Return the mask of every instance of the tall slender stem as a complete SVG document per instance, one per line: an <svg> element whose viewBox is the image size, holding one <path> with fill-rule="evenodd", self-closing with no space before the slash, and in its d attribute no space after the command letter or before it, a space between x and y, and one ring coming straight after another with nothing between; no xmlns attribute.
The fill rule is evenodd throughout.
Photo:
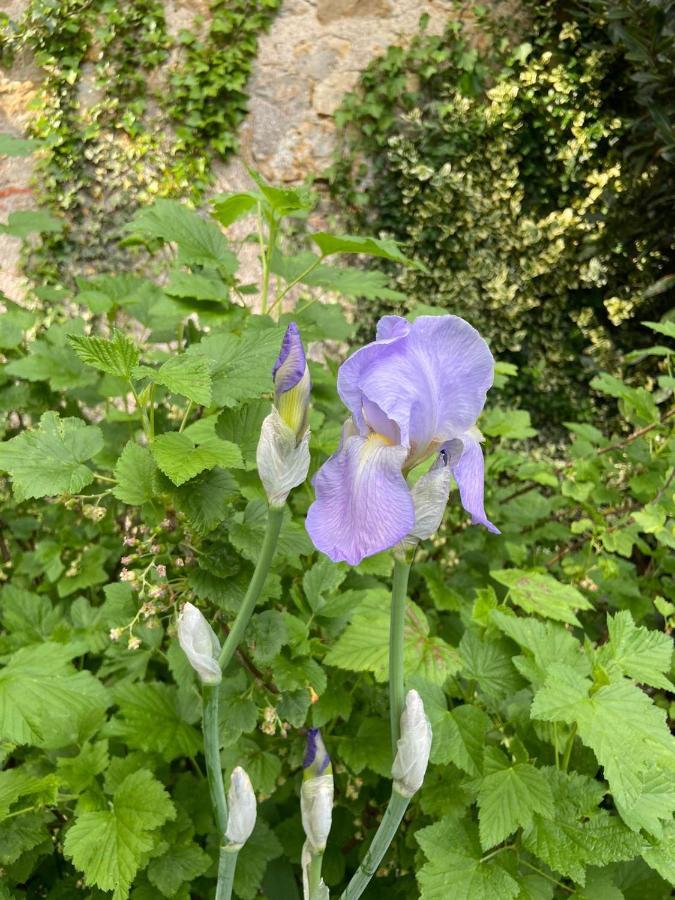
<svg viewBox="0 0 675 900"><path fill-rule="evenodd" d="M394 790L379 827L361 864L341 896L339 900L357 900L366 888L380 864L394 837L409 803L409 798L404 797Z"/></svg>
<svg viewBox="0 0 675 900"><path fill-rule="evenodd" d="M308 887L309 895L308 900L315 900L319 896L318 892L321 885L321 874L323 858L323 853L312 854L308 870Z"/></svg>
<svg viewBox="0 0 675 900"><path fill-rule="evenodd" d="M266 530L259 556L252 577L238 613L220 653L219 662L223 671L227 667L242 639L263 587L273 559L284 514L285 506L278 507L270 506L268 510L268 517Z"/></svg>
<svg viewBox="0 0 675 900"><path fill-rule="evenodd" d="M223 846L220 850L217 887L215 900L230 900L232 893L233 884L239 850L239 848L234 848Z"/></svg>
<svg viewBox="0 0 675 900"><path fill-rule="evenodd" d="M225 840L228 818L227 803L220 758L219 715L219 685L203 685L203 726L204 748L209 789L212 806L221 842Z"/></svg>
<svg viewBox="0 0 675 900"><path fill-rule="evenodd" d="M407 561L396 559L394 566L392 589L389 656L389 685L390 729L392 749L392 758L396 755L397 742L400 736L400 719L403 709L405 700L404 679L404 641L405 607L408 581L411 563Z"/></svg>

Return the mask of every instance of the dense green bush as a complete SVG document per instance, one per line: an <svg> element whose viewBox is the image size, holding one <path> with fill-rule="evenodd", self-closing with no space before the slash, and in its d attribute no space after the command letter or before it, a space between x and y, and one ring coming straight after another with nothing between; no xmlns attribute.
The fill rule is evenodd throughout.
<svg viewBox="0 0 675 900"><path fill-rule="evenodd" d="M36 298L30 308L9 303L0 323L0 469L9 476L0 483L0 832L1 898L86 898L203 900L213 896L218 851L201 753L199 689L174 635L177 611L188 598L201 608L222 636L233 621L260 550L267 504L255 470L255 448L272 387L270 372L285 322L294 317L307 341L352 341L354 328L338 305L317 303L309 288L370 295L369 303L392 296L381 273L331 267L314 254L281 255L280 213L306 215L312 200L306 193L259 184L256 191L217 199L213 214L224 225L262 205L276 212L261 222L266 315L248 309L233 247L215 221L166 199L139 211L128 232L168 264L160 281L114 273L83 281L60 302ZM599 899L666 900L675 881L673 751L666 725L675 608L673 375L635 387L605 373L593 385L618 404L616 433L570 423L571 445L533 448L530 415L508 404L514 365L500 363L490 405L479 423L486 437L488 513L503 534L467 527L466 515L453 498L441 533L421 548L413 569L405 630L405 678L422 693L433 727L432 766L366 896L449 900ZM372 557L353 570L316 555L302 525L312 493L308 483L293 493L262 602L220 687L222 765L245 765L259 797L258 826L240 854L234 893L242 899L298 900L301 833L298 798L306 725L321 727L335 766L336 804L323 873L335 897L361 860L387 800L391 759L386 703L391 554ZM335 358L311 364L313 468L336 448L345 414L335 392ZM392 243L313 235L321 251L362 250L401 261ZM661 343L652 353L671 355L673 324L653 323ZM294 284L306 285L293 311L276 318Z"/></svg>
<svg viewBox="0 0 675 900"><path fill-rule="evenodd" d="M537 6L527 41L516 46L497 36L477 53L454 22L442 37L421 34L407 50L394 47L369 67L356 94L347 97L338 118L345 131L341 155L332 172L334 195L350 221L403 240L408 252L426 264L427 271L409 270L400 277L406 308L432 303L479 321L496 349L521 366L517 389L540 418L559 421L572 414L585 418L592 409L585 386L599 366L616 365L617 351L641 345L643 333L635 328L635 319L657 316L669 307L663 278L670 273L668 253L672 237L672 212L657 199L673 189L671 163L647 160L639 169L624 155L632 140L631 121L617 101L617 51L597 39L597 23L582 29L577 22L552 23L555 5Z"/></svg>

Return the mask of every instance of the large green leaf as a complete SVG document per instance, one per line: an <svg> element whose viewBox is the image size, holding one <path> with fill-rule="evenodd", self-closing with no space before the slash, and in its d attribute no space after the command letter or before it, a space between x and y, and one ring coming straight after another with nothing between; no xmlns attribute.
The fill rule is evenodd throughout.
<svg viewBox="0 0 675 900"><path fill-rule="evenodd" d="M129 378L139 358L139 351L133 341L118 330L114 330L111 340L98 337L87 337L76 335L70 335L68 340L80 359L84 362L108 374L125 378Z"/></svg>
<svg viewBox="0 0 675 900"><path fill-rule="evenodd" d="M114 473L117 484L112 488L114 496L125 503L132 505L141 505L152 500L158 490L157 467L149 449L130 440L125 446L115 467Z"/></svg>
<svg viewBox="0 0 675 900"><path fill-rule="evenodd" d="M356 254L364 254L383 258L409 266L422 267L420 263L411 260L402 253L397 242L390 239L381 239L351 235L344 235L338 236L323 232L317 232L309 235L310 239L318 246L323 257L337 253Z"/></svg>
<svg viewBox="0 0 675 900"><path fill-rule="evenodd" d="M188 433L173 432L157 436L151 446L152 453L159 468L176 486L180 486L205 470L218 466L224 468L240 467L242 464L241 453L236 445L217 439L217 445L212 444L198 446Z"/></svg>
<svg viewBox="0 0 675 900"><path fill-rule="evenodd" d="M157 371L147 366L139 366L135 368L133 373L135 378L147 378L153 382L167 387L170 392L183 396L197 404L207 406L211 404L211 361L195 352L195 354L184 354L172 357L162 364Z"/></svg>
<svg viewBox="0 0 675 900"><path fill-rule="evenodd" d="M552 819L554 814L553 797L548 783L540 771L528 763L518 763L486 775L482 780L478 795L479 815L479 827L481 846L487 850L499 843L515 831L519 826L526 827L531 825L535 813L546 819Z"/></svg>
<svg viewBox="0 0 675 900"><path fill-rule="evenodd" d="M558 581L552 575L518 569L505 569L490 571L491 577L508 588L511 601L529 613L535 613L541 616L574 625L580 625L574 612L575 609L592 609L592 605L576 588Z"/></svg>
<svg viewBox="0 0 675 900"><path fill-rule="evenodd" d="M83 463L99 453L103 446L103 437L98 427L86 425L82 420L75 418L60 419L56 412L45 412L41 418L39 428L25 431L8 441L0 444L0 468L11 475L15 496L19 499L57 495L63 493L76 494L93 481L93 471Z"/></svg>

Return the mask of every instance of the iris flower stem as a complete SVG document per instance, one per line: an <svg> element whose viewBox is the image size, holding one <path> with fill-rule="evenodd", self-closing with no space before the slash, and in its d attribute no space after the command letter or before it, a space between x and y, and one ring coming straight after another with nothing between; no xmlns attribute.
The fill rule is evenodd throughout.
<svg viewBox="0 0 675 900"><path fill-rule="evenodd" d="M250 582L239 611L220 653L219 662L222 669L226 669L235 653L242 639L267 577L276 549L285 509L284 505L279 507L269 506L268 511L267 527L258 559Z"/></svg>
<svg viewBox="0 0 675 900"><path fill-rule="evenodd" d="M215 900L230 900L232 893L233 884L239 848L235 848L226 846L222 846L220 850L217 887Z"/></svg>
<svg viewBox="0 0 675 900"><path fill-rule="evenodd" d="M404 706L405 699L404 680L404 639L405 607L409 574L411 567L411 561L395 559L393 576L391 610L389 656L389 687L390 727L392 751L392 757L396 756L397 742L400 736L400 719Z"/></svg>
<svg viewBox="0 0 675 900"><path fill-rule="evenodd" d="M219 834L219 840L224 841L227 827L228 815L227 803L220 758L219 717L219 685L203 685L203 727L204 751L209 789L213 811Z"/></svg>
<svg viewBox="0 0 675 900"><path fill-rule="evenodd" d="M361 864L341 896L339 900L356 900L362 895L380 864L386 853L398 829L409 803L409 798L405 797L393 789L391 797L379 827Z"/></svg>
<svg viewBox="0 0 675 900"><path fill-rule="evenodd" d="M320 887L321 881L321 874L323 858L323 853L311 854L311 859L308 870L308 900L314 900L318 895L317 893Z"/></svg>

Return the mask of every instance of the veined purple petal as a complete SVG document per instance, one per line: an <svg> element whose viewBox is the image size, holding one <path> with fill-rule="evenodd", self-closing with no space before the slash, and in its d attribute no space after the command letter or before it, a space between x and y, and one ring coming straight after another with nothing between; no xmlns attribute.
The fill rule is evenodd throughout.
<svg viewBox="0 0 675 900"><path fill-rule="evenodd" d="M487 519L484 509L484 463L482 451L479 442L468 435L462 435L460 440L463 446L461 452L457 454L459 441L452 440L448 451L451 455L450 464L452 473L457 483L463 508L472 516L472 524L482 524L493 533L497 534L501 532Z"/></svg>
<svg viewBox="0 0 675 900"><path fill-rule="evenodd" d="M277 397L295 387L304 375L307 367L304 349L299 330L295 322L290 322L284 335L279 355L274 365L272 373L275 386L275 392Z"/></svg>
<svg viewBox="0 0 675 900"><path fill-rule="evenodd" d="M438 446L452 437L463 433L474 424L484 404L486 393L493 381L494 361L485 341L471 325L458 316L421 316L410 325L399 317L385 317L378 330L378 340L353 354L341 367L338 379L338 391L360 428L374 427L364 412L364 400L374 403L385 416L399 427L401 443L416 456L423 457L431 444Z"/></svg>
<svg viewBox="0 0 675 900"><path fill-rule="evenodd" d="M335 562L344 561L356 566L364 558L394 546L412 529L415 519L414 509L409 490L401 470L406 454L405 447L390 444L378 436L351 435L344 438L341 448L327 460L315 476L313 482L317 498L307 513L306 528L315 546Z"/></svg>

